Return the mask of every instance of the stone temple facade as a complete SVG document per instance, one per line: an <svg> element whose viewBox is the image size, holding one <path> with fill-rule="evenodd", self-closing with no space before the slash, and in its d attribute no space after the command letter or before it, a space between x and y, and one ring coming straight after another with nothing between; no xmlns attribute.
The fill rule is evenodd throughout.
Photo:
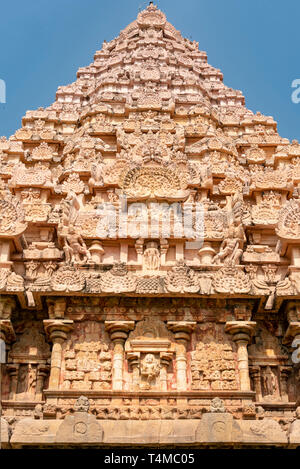
<svg viewBox="0 0 300 469"><path fill-rule="evenodd" d="M274 119L246 109L243 94L224 85L221 71L207 64L206 53L199 50L198 44L182 37L152 2L120 35L97 51L92 64L78 70L76 82L58 89L55 102L49 107L27 112L20 128L10 139L0 138L0 316L1 338L7 349L1 368L1 439L3 448L110 447L151 445L162 448L172 444L199 447L295 447L300 445L300 381L298 347L300 338L300 143L279 137Z"/></svg>

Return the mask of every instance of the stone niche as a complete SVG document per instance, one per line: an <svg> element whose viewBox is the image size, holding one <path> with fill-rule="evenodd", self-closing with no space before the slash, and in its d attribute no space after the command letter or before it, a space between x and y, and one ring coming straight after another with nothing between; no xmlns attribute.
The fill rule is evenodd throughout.
<svg viewBox="0 0 300 469"><path fill-rule="evenodd" d="M16 342L12 346L8 356L8 361L6 368L8 374L10 378L9 399L19 401L37 401L42 400L42 395L43 389L47 386L47 382L50 366L50 345L46 342L44 332L40 321L19 321L15 326L17 338Z"/></svg>
<svg viewBox="0 0 300 469"><path fill-rule="evenodd" d="M261 320L258 324L256 335L254 339L253 344L249 346L249 368L252 384L252 388L256 393L256 397L257 401L268 402L287 402L296 400L296 386L295 377L293 371L293 366L290 361L287 347L282 344L282 328L280 324L275 325Z"/></svg>
<svg viewBox="0 0 300 469"><path fill-rule="evenodd" d="M130 380L128 384L130 390L155 391L167 391L170 385L170 380L168 376L168 370L171 363L175 357L175 346L173 334L169 332L165 324L160 319L148 317L137 323L136 328L130 334L125 346L125 352L129 367Z"/></svg>
<svg viewBox="0 0 300 469"><path fill-rule="evenodd" d="M107 390L111 389L112 375L112 354L108 337L104 330L104 324L92 321L85 321L80 323L75 323L74 329L64 344L60 387L64 390Z"/></svg>

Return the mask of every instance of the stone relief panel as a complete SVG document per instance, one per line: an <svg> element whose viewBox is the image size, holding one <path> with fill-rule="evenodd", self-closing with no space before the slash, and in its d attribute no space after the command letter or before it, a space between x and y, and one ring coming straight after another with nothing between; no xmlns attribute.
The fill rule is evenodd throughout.
<svg viewBox="0 0 300 469"><path fill-rule="evenodd" d="M300 236L299 224L300 210L300 199L291 199L280 209L279 216L278 227L276 231L278 236L285 239L295 239L299 240Z"/></svg>
<svg viewBox="0 0 300 469"><path fill-rule="evenodd" d="M104 330L104 325L101 323L89 321L74 324L74 329L64 344L61 380L61 389L68 390L107 390L111 389L112 373L112 353L108 337Z"/></svg>
<svg viewBox="0 0 300 469"><path fill-rule="evenodd" d="M224 332L224 325L210 323L197 326L193 339L193 349L190 353L190 368L191 390L239 390L239 380L237 366L237 358L235 346Z"/></svg>
<svg viewBox="0 0 300 469"><path fill-rule="evenodd" d="M7 190L0 190L1 199L0 200L0 235L9 237L11 236L15 236L24 232L26 228L24 209L23 208L22 203Z"/></svg>
<svg viewBox="0 0 300 469"><path fill-rule="evenodd" d="M68 298L68 318L75 320L81 320L86 316L99 321L110 320L135 320L138 322L143 320L145 316L158 317L163 321L174 320L189 320L202 322L205 321L213 321L226 322L228 311L232 308L226 299L219 299L217 305L215 302L211 303L209 299L184 297L182 298L133 297L109 296L105 297L101 296L87 297L73 296Z"/></svg>

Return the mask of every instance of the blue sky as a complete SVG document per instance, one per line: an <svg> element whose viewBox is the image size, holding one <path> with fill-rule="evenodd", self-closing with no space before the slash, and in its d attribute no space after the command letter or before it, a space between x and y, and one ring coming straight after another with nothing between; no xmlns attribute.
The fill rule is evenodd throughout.
<svg viewBox="0 0 300 469"><path fill-rule="evenodd" d="M249 109L273 116L278 123L278 130L283 137L300 139L299 119L300 115L300 105L291 102L291 82L300 77L300 59L299 34L300 0L199 0L160 0L155 3L165 12L169 21L187 37L198 42L201 49L208 53L208 62L223 72L225 85L241 90L246 98L246 104ZM50 105L54 100L57 87L75 81L77 69L92 62L94 52L100 48L104 39L111 40L130 22L136 18L139 8L143 8L149 3L138 0L13 0L2 2L1 9L0 50L0 78L6 82L6 104L0 104L0 135L11 136L21 125L21 119L27 110Z"/></svg>

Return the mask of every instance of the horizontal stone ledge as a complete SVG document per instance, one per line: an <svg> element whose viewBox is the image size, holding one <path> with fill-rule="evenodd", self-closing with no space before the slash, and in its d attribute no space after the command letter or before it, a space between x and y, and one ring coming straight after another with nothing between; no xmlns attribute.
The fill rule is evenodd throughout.
<svg viewBox="0 0 300 469"><path fill-rule="evenodd" d="M229 390L189 391L111 391L76 390L58 390L53 389L44 391L45 396L50 398L57 397L59 398L64 397L72 397L76 398L82 395L92 398L106 398L110 397L131 398L155 398L153 397L162 398L206 398L211 399L215 397L222 397L230 399L254 399L256 395L255 391L235 391Z"/></svg>
<svg viewBox="0 0 300 469"><path fill-rule="evenodd" d="M36 405L41 404L39 405L44 405L45 403L45 401L25 401L7 400L4 399L0 401L3 408L7 408L34 409Z"/></svg>
<svg viewBox="0 0 300 469"><path fill-rule="evenodd" d="M296 401L292 402L268 402L258 401L260 402L256 402L256 404L262 407L266 410L291 410L295 410L297 406L297 402Z"/></svg>
<svg viewBox="0 0 300 469"><path fill-rule="evenodd" d="M285 445L289 443L287 435L281 428L278 422L270 418L257 421L245 420L239 421L234 419L230 413L206 413L201 420L163 420L147 421L123 420L115 421L107 420L97 421L95 416L82 412L77 412L71 416L67 416L64 420L35 420L30 417L17 422L10 441L12 447L17 447L29 445L89 445L93 446L116 445L151 445L184 444L193 445L222 444L275 445ZM290 435L292 444L300 443L300 421L297 419Z"/></svg>
<svg viewBox="0 0 300 469"><path fill-rule="evenodd" d="M268 294L247 292L217 292L215 291L211 293L191 292L180 292L182 291L174 292L169 291L153 292L138 292L134 291L130 292L113 290L108 292L104 291L91 291L84 289L76 291L66 290L54 290L50 289L30 290L29 290L27 286L18 290L9 290L3 289L0 294L13 296L14 295L23 295L28 291L32 293L35 298L53 296L57 296L70 297L74 296L97 297L109 297L113 296L120 297L135 297L139 298L143 297L174 298L208 298L217 299L221 297L259 299L264 299L268 297ZM288 298L299 298L299 294L295 292L295 293L280 295L278 293L277 297L281 299Z"/></svg>
<svg viewBox="0 0 300 469"><path fill-rule="evenodd" d="M1 294L13 295L18 293L23 294L27 291L31 291L34 297L35 298L53 296L74 297L72 296L89 297L123 297L140 298L144 297L159 298L184 298L207 299L232 298L233 299L237 298L258 300L261 299L265 299L270 295L263 294L247 293L233 292L235 293L225 292L216 292L209 294L204 293L176 292L157 292L153 293L151 292L147 293L110 291L111 292L99 291L90 291L86 290L74 291L41 290L28 290L24 289L17 291L19 292L8 290L1 291ZM293 293L294 294L277 295L277 298L281 300L288 299L299 299L299 294Z"/></svg>

